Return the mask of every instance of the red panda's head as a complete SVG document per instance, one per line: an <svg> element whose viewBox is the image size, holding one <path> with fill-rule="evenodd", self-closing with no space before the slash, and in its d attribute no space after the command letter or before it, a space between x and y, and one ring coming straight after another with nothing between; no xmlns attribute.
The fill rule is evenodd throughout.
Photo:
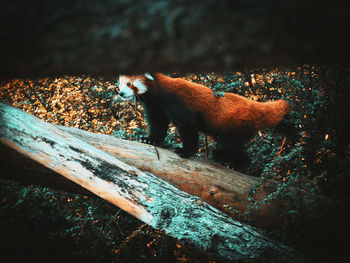
<svg viewBox="0 0 350 263"><path fill-rule="evenodd" d="M126 100L133 100L134 96L143 94L147 92L148 90L147 81L152 81L155 79L148 73L142 75L129 76L125 75L120 75L119 80L119 96Z"/></svg>

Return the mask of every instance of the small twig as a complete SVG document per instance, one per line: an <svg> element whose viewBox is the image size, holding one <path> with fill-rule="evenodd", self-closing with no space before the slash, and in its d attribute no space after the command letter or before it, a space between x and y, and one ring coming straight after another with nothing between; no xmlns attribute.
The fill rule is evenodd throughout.
<svg viewBox="0 0 350 263"><path fill-rule="evenodd" d="M148 224L143 224L130 234L124 242L120 245L119 249L115 250L115 253L119 253L119 251L125 247L127 243L129 243L142 229L143 228Z"/></svg>
<svg viewBox="0 0 350 263"><path fill-rule="evenodd" d="M109 225L114 221L121 211L121 210L120 208L117 212L111 219L107 224L108 225Z"/></svg>
<svg viewBox="0 0 350 263"><path fill-rule="evenodd" d="M156 146L154 145L153 145L157 155L158 160L160 160L160 157L159 152Z"/></svg>
<svg viewBox="0 0 350 263"><path fill-rule="evenodd" d="M134 104L135 116L137 116L137 103L136 96L134 96Z"/></svg>
<svg viewBox="0 0 350 263"><path fill-rule="evenodd" d="M208 160L208 139L206 134L205 136L205 148L206 160Z"/></svg>
<svg viewBox="0 0 350 263"><path fill-rule="evenodd" d="M285 136L280 147L280 149L278 153L278 158L280 158L280 154L282 153L283 149L283 147L286 141L286 137Z"/></svg>

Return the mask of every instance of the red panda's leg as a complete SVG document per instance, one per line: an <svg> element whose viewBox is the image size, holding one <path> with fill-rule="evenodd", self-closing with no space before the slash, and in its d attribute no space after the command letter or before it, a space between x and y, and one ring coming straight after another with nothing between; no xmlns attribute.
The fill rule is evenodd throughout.
<svg viewBox="0 0 350 263"><path fill-rule="evenodd" d="M178 128L182 143L183 147L181 148L176 148L175 151L179 156L183 158L187 158L191 156L196 152L198 145L198 131L195 127L191 127L194 125L186 125L178 127L176 128Z"/></svg>
<svg viewBox="0 0 350 263"><path fill-rule="evenodd" d="M169 121L167 117L163 111L159 109L160 110L156 110L154 109L150 110L145 107L146 119L146 120L148 124L148 131L147 138L150 142L151 144L160 145L162 144L167 133L168 125L169 127Z"/></svg>
<svg viewBox="0 0 350 263"><path fill-rule="evenodd" d="M216 138L217 146L213 153L214 160L228 165L236 169L244 169L248 167L250 163L250 158L245 150L245 145L251 137L251 134L235 132L234 133Z"/></svg>

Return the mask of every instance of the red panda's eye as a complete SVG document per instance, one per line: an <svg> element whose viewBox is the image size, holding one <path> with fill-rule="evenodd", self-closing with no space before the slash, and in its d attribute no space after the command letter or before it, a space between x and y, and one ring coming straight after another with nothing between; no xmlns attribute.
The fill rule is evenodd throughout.
<svg viewBox="0 0 350 263"><path fill-rule="evenodd" d="M130 87L131 85L130 81L129 83L128 81L127 86Z"/></svg>

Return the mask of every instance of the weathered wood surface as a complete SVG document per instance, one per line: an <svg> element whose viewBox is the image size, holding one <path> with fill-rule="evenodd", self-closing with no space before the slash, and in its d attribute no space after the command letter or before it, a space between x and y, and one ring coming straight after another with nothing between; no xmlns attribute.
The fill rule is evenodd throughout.
<svg viewBox="0 0 350 263"><path fill-rule="evenodd" d="M245 67L276 65L300 65L304 63L338 64L349 65L349 40L348 36L349 22L347 1L338 1L334 4L324 1L286 0L249 0L223 1L211 0L194 1L182 0L139 0L135 1L85 0L65 0L49 1L45 0L23 1L2 0L0 11L0 78L18 77L35 77L45 75L55 76L63 74L90 74L108 77L127 72L168 72L219 71L241 69Z"/></svg>
<svg viewBox="0 0 350 263"><path fill-rule="evenodd" d="M300 262L304 259L287 247L276 243L263 236L253 228L231 218L204 202L199 198L184 192L147 172L143 172L129 165L83 141L67 133L16 108L0 103L0 116L1 120L0 135L1 142L71 180L106 200L116 205L146 223L157 229L163 230L171 236L188 241L206 250L210 254L231 260L254 259L266 257L270 262Z"/></svg>
<svg viewBox="0 0 350 263"><path fill-rule="evenodd" d="M3 172L1 172L0 179L8 180L12 180L26 186L29 185L35 185L43 187L48 187L52 189L85 195L90 196L95 196L94 194L77 184L73 182L52 170L28 157L18 152L14 149L4 144L0 143L0 166Z"/></svg>
<svg viewBox="0 0 350 263"><path fill-rule="evenodd" d="M238 210L241 216L245 212L249 203L248 198L252 188L257 185L258 181L255 177L243 174L214 163L194 158L186 159L181 158L172 151L150 145L146 145L138 142L125 140L102 134L97 134L73 128L61 126L55 126L60 129L71 134L108 153L120 160L141 170L149 172L166 181L186 192L199 197L206 202L231 216L236 215L230 211L230 207ZM268 228L276 228L281 222L279 206L283 204L272 203L268 206L263 205L254 213L249 218L251 224L259 227ZM261 188L256 195L257 200L262 200L270 193Z"/></svg>
<svg viewBox="0 0 350 263"><path fill-rule="evenodd" d="M243 217L238 218L236 212L243 215L246 210L249 203L248 198L251 190L257 183L257 179L253 177L229 169L216 164L194 158L186 159L181 158L172 151L137 142L124 140L107 135L92 133L78 129L60 126L56 127L110 154L120 160L143 171L149 172L166 181L186 192L199 197L213 206L233 217L237 219L243 220ZM25 184L35 184L61 190L84 194L88 194L86 190L73 183L51 170L12 150L9 147L1 146L0 151L2 157L1 166L10 171L1 176L4 178L16 180ZM278 227L281 222L279 204L272 203L267 206L263 205L248 217L244 221L255 226L269 229ZM258 191L256 198L260 200L266 197L269 193L263 189ZM236 209L233 213L231 208Z"/></svg>

